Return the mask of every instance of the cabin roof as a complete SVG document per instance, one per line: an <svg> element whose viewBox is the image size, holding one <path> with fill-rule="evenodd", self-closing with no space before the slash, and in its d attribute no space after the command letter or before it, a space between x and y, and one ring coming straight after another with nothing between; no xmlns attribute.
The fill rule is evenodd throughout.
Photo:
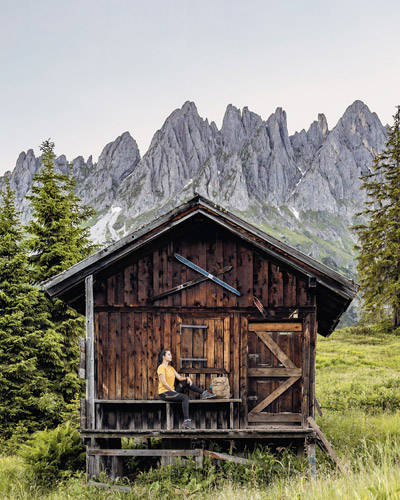
<svg viewBox="0 0 400 500"><path fill-rule="evenodd" d="M360 288L353 280L349 280L330 268L248 223L200 195L195 197L134 232L111 244L40 285L51 296L59 297L77 309L83 310L83 299L85 291L85 278L90 275L95 275L110 267L162 235L167 233L184 221L199 214L207 219L220 225L240 238L257 247L275 259L305 276L316 286L318 331L321 335L326 336L330 335L339 321L341 316L348 307Z"/></svg>

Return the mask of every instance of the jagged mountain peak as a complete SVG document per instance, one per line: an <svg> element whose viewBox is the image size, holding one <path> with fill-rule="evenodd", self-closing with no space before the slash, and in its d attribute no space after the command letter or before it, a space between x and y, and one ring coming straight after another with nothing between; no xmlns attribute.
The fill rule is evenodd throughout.
<svg viewBox="0 0 400 500"><path fill-rule="evenodd" d="M105 146L102 151L99 158L99 162L104 161L108 157L115 155L117 151L120 152L125 151L130 153L127 154L132 154L133 151L136 157L139 153L139 149L136 142L128 131L126 131L119 136L113 141L112 141Z"/></svg>
<svg viewBox="0 0 400 500"><path fill-rule="evenodd" d="M181 109L183 113L189 113L193 112L198 113L196 104L194 102L187 100L183 105Z"/></svg>
<svg viewBox="0 0 400 500"><path fill-rule="evenodd" d="M285 149L287 155L291 157L293 156L293 152L291 143L289 138L287 124L287 116L285 111L279 106L274 113L270 115L266 122L266 126L270 140L271 146L273 148Z"/></svg>
<svg viewBox="0 0 400 500"><path fill-rule="evenodd" d="M382 124L376 113L372 112L366 104L359 100L357 100L347 108L341 118L340 118L336 127L337 131L346 134L368 135L376 129L380 130L382 128Z"/></svg>
<svg viewBox="0 0 400 500"><path fill-rule="evenodd" d="M161 128L154 134L147 154L155 147L160 147L161 144L169 142L172 147L179 147L177 139L178 137L182 138L197 134L196 131L201 131L200 135L211 133L213 135L213 127L209 125L208 120L204 120L198 113L196 105L190 101L186 101L182 107L175 110L168 116ZM191 142L190 140L185 142Z"/></svg>
<svg viewBox="0 0 400 500"><path fill-rule="evenodd" d="M310 146L311 150L311 154L314 155L319 148L320 148L326 139L329 133L328 125L327 120L324 114L318 114L318 119L312 123L308 130L306 134L307 140Z"/></svg>
<svg viewBox="0 0 400 500"><path fill-rule="evenodd" d="M224 150L229 153L239 150L246 140L247 141L256 129L263 125L263 122L260 116L250 111L245 107L242 111L231 104L229 104L225 112L222 125L220 132L221 140L221 144Z"/></svg>
<svg viewBox="0 0 400 500"><path fill-rule="evenodd" d="M133 139L129 131L126 131L122 133L121 136L120 136L122 140Z"/></svg>
<svg viewBox="0 0 400 500"><path fill-rule="evenodd" d="M358 151L357 156L357 162L364 174L369 170L365 167L371 163L361 151L366 150L369 156L375 156L382 148L386 141L386 132L379 118L376 113L370 111L369 107L360 100L357 100L347 108L330 135L327 142L332 141L340 142L352 151Z"/></svg>
<svg viewBox="0 0 400 500"><path fill-rule="evenodd" d="M164 128L166 124L178 122L186 119L189 117L196 120L201 119L196 106L194 102L186 101L181 108L178 108L172 112L166 120L162 128Z"/></svg>
<svg viewBox="0 0 400 500"><path fill-rule="evenodd" d="M31 147L30 149L28 149L26 153L24 152L21 153L20 156L23 155L26 157L32 157L36 156L34 155L34 151Z"/></svg>
<svg viewBox="0 0 400 500"><path fill-rule="evenodd" d="M329 131L328 124L325 114L319 112L317 121L315 122L322 135L326 137ZM311 124L310 128L310 130L312 126Z"/></svg>
<svg viewBox="0 0 400 500"><path fill-rule="evenodd" d="M194 103L187 100L182 107L174 111L169 115L161 128L154 135L148 150L131 175L122 183L119 191L122 202L127 214L132 217L136 217L139 211L149 210L164 203L181 191L188 183L190 184L199 172L200 168L214 153L217 148L218 131L214 123L210 125L208 121L201 118Z"/></svg>
<svg viewBox="0 0 400 500"><path fill-rule="evenodd" d="M376 114L371 112L368 107L362 101L358 100L349 106L334 128L324 137L319 137L320 146L315 154L307 157L307 169L297 188L293 198L297 211L304 210L324 211L340 214L348 219L350 224L351 219L365 200L365 191L361 190L361 184L360 177L368 172L376 154L383 149L387 138L386 131ZM308 136L308 144L313 143Z"/></svg>
<svg viewBox="0 0 400 500"><path fill-rule="evenodd" d="M288 136L287 121L287 116L285 111L279 106L274 113L270 115L266 122L267 129L270 131L270 136L275 134L278 131L282 138Z"/></svg>
<svg viewBox="0 0 400 500"><path fill-rule="evenodd" d="M359 100L355 100L352 104L347 107L345 111L343 116L345 116L349 113L358 113L362 111L367 111L368 113L372 113L371 112L368 107L363 101Z"/></svg>
<svg viewBox="0 0 400 500"><path fill-rule="evenodd" d="M274 121L283 123L287 124L287 115L285 109L284 111L282 107L277 107L274 113L271 114L267 120L267 124L269 122L274 122Z"/></svg>
<svg viewBox="0 0 400 500"><path fill-rule="evenodd" d="M223 120L223 125L227 122L234 122L232 121L240 122L244 124L252 122L260 123L262 121L261 117L257 114L249 110L247 106L241 110L235 106L229 103L225 112Z"/></svg>
<svg viewBox="0 0 400 500"><path fill-rule="evenodd" d="M62 154L55 160L61 163L67 163L67 159L65 154Z"/></svg>

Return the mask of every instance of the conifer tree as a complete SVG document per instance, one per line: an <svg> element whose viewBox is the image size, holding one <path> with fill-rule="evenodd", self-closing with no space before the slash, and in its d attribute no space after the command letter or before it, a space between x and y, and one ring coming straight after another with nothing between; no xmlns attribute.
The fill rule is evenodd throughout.
<svg viewBox="0 0 400 500"><path fill-rule="evenodd" d="M42 331L51 326L46 305L42 302L39 290L30 284L27 253L23 238L24 233L19 220L19 215L15 208L14 195L10 187L10 181L7 176L5 190L1 197L0 208L0 436L7 439L17 429L25 429L27 433L56 422L56 410L49 402L54 401L52 385L48 378L45 368L40 362L41 352L57 352L58 347L52 336L44 336Z"/></svg>
<svg viewBox="0 0 400 500"><path fill-rule="evenodd" d="M29 243L32 252L33 276L35 282L41 282L61 272L91 254L95 247L90 241L88 229L82 228L82 224L95 214L92 208L81 205L79 199L74 193L76 183L71 171L69 176L55 172L54 164L55 156L53 143L48 140L43 142L40 148L42 152L42 168L34 177L34 183L32 187L32 194L29 198L33 209L33 219L28 228L31 235Z"/></svg>
<svg viewBox="0 0 400 500"><path fill-rule="evenodd" d="M91 254L95 247L90 241L87 229L82 228L82 224L95 213L92 209L81 205L79 199L74 193L75 181L72 176L56 173L54 166L54 144L49 140L42 143L42 168L35 176L30 199L33 210L33 218L28 227L30 237L28 242L31 253L30 259L33 281L39 283L61 272ZM85 336L84 325L84 318L57 298L51 299L43 295L43 301L47 303L53 326L44 333L57 340L58 350L50 353L46 367L48 378L56 384L58 397L62 399L62 404L71 402L76 395L82 391L83 384L77 377L79 358L78 336Z"/></svg>
<svg viewBox="0 0 400 500"><path fill-rule="evenodd" d="M357 248L359 252L358 261L358 274L364 301L364 307L367 317L375 318L384 311L391 312L393 319L393 327L400 327L400 106L398 106L393 125L388 130L388 140L382 153L376 156L371 172L363 178L363 187L366 191L367 197L364 210L357 215L367 217L367 222L353 227L357 234L359 241Z"/></svg>

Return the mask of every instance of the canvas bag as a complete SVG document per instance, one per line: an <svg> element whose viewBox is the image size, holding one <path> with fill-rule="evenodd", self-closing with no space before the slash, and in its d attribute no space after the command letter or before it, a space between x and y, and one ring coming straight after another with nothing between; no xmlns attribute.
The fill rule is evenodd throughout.
<svg viewBox="0 0 400 500"><path fill-rule="evenodd" d="M213 377L211 381L212 385L212 392L219 398L230 398L230 388L229 381L228 377L224 376L215 376L217 377Z"/></svg>

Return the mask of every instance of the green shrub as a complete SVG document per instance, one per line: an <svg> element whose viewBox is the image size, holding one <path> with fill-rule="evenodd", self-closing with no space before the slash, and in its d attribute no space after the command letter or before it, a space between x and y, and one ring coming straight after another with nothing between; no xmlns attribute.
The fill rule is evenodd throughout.
<svg viewBox="0 0 400 500"><path fill-rule="evenodd" d="M31 473L38 484L47 485L51 485L60 480L68 478L76 471L83 469L85 465L85 451L84 447L81 443L79 434L71 423L67 422L52 430L37 431L30 440L20 447L19 454L25 461L27 470Z"/></svg>
<svg viewBox="0 0 400 500"><path fill-rule="evenodd" d="M152 469L146 472L140 472L135 481L135 487L148 492L151 497L157 496L164 499L191 498L198 494L206 495L223 489L230 484L251 486L255 488L262 487L281 478L288 478L304 472L308 461L297 458L290 450L285 450L278 456L270 452L269 448L257 447L249 457L255 462L251 464L239 464L227 461L217 461L205 456L203 468L197 468L193 457L185 460L177 460L175 465L169 465Z"/></svg>

